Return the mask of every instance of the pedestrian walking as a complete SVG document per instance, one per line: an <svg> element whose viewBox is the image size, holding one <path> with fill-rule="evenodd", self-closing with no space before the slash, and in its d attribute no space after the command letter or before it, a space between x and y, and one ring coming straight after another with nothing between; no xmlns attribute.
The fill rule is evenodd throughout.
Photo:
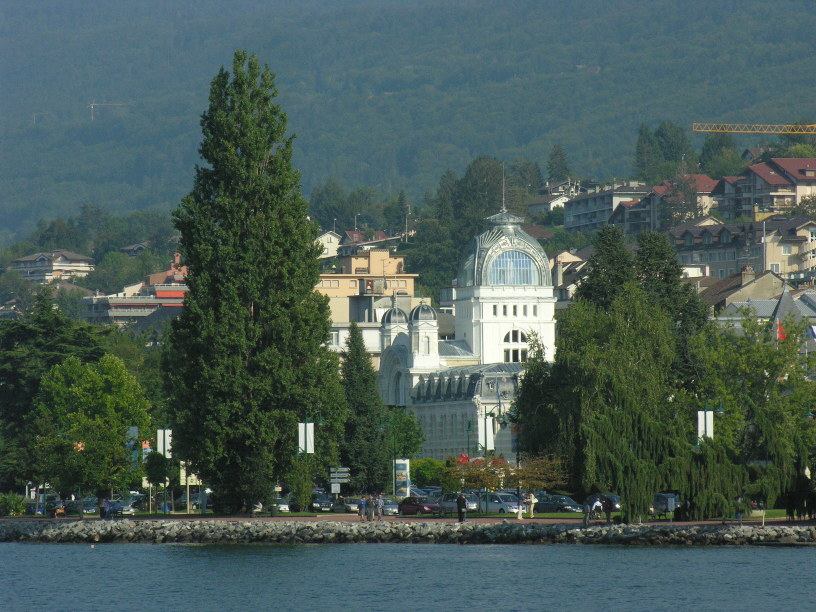
<svg viewBox="0 0 816 612"><path fill-rule="evenodd" d="M375 506L375 500L373 496L368 496L367 501L367 520L370 522L374 520Z"/></svg>
<svg viewBox="0 0 816 612"><path fill-rule="evenodd" d="M585 500L583 506L583 527L588 527L590 516L592 510L591 505L588 500Z"/></svg>
<svg viewBox="0 0 816 612"><path fill-rule="evenodd" d="M526 498L526 501L528 505L529 511L529 518L534 518L534 514L535 506L538 501L533 492L529 492Z"/></svg>
<svg viewBox="0 0 816 612"><path fill-rule="evenodd" d="M604 513L606 517L606 523L607 525L611 524L611 515L614 507L612 500L607 496L602 497L602 508Z"/></svg>
<svg viewBox="0 0 816 612"><path fill-rule="evenodd" d="M383 521L384 511L384 499L382 493L377 496L376 503L377 521Z"/></svg>
<svg viewBox="0 0 816 612"><path fill-rule="evenodd" d="M366 511L366 497L362 495L359 500L358 509L358 514L361 521L365 521Z"/></svg>
<svg viewBox="0 0 816 612"><path fill-rule="evenodd" d="M467 502L466 498L461 491L456 499L456 503L458 516L458 520L461 524L466 520Z"/></svg>

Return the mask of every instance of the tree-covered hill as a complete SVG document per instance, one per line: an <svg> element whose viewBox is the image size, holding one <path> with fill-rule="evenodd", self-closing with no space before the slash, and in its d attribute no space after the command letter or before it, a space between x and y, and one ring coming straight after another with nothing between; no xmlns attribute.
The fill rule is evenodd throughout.
<svg viewBox="0 0 816 612"><path fill-rule="evenodd" d="M816 116L816 99L811 94L816 58L812 52L816 15L811 2L791 0L782 4L756 1L587 0L577 3L555 0L475 1L320 0L142 1L43 0L3 3L0 9L0 238L7 241L41 217L70 214L87 202L115 211L174 205L192 184L200 112L205 108L208 78L239 46L257 53L277 73L282 102L298 137L295 164L302 169L305 192L332 175L348 185L367 184L389 194L403 188L414 197L434 187L446 168L461 172L470 160L482 153L509 160L520 157L543 162L554 143L565 147L576 172L601 178L630 173L638 125L667 119L683 125L697 119L789 121ZM90 101L123 104L97 107L91 122Z"/></svg>

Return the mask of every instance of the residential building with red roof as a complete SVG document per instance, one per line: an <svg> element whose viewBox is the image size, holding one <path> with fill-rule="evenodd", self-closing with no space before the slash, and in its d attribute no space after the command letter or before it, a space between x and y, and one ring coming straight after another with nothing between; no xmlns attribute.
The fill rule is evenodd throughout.
<svg viewBox="0 0 816 612"><path fill-rule="evenodd" d="M684 185L678 185L677 181L666 180L652 187L645 196L621 202L610 217L609 224L619 226L626 234L637 234L644 231L664 229L672 219L685 211L689 216L708 215L715 202L712 192L719 182L703 174L690 174L683 177ZM694 203L687 206L684 201L692 192L695 199Z"/></svg>
<svg viewBox="0 0 816 612"><path fill-rule="evenodd" d="M713 192L718 208L726 219L748 218L757 221L780 212L784 212L799 204L803 198L816 195L816 158L772 158L766 162L760 162L750 165L742 175L735 177L723 177Z"/></svg>

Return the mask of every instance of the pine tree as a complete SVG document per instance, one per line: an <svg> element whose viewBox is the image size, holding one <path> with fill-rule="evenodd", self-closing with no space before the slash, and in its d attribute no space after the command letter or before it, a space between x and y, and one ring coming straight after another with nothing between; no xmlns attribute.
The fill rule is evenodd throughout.
<svg viewBox="0 0 816 612"><path fill-rule="evenodd" d="M314 421L317 470L338 458L338 446L345 422L345 406L336 357L326 347L330 326L327 299L313 291L319 277L317 226L307 219L307 204L300 192L299 175L291 165L292 137L286 136L286 116L275 100L277 93L270 69L260 67L257 58L238 50L233 58L232 74L222 68L211 83L208 108L201 119L203 137L199 151L205 165L197 167L194 188L173 215L181 235L180 249L188 270L189 291L183 312L174 323L164 352L175 451L214 490L214 501L220 510L234 512L271 497L277 480L287 474L297 450L297 422Z"/></svg>
<svg viewBox="0 0 816 612"><path fill-rule="evenodd" d="M346 423L346 430L344 450L344 464L350 468L353 484L358 490L370 492L380 492L384 490L389 478L389 460L388 427L389 416L387 410L379 396L377 388L377 376L365 347L362 333L358 325L352 321L349 330L349 335L342 365L342 377L346 401L349 408L349 418Z"/></svg>
<svg viewBox="0 0 816 612"><path fill-rule="evenodd" d="M600 230L594 242L595 250L589 259L587 266L587 274L580 284L576 293L576 297L590 302L601 308L608 308L627 282L632 282L635 278L633 256L626 247L622 231L616 226L607 226Z"/></svg>
<svg viewBox="0 0 816 612"><path fill-rule="evenodd" d="M566 152L559 144L555 144L551 149L547 163L548 179L549 183L558 183L566 180L570 177L571 173L568 162Z"/></svg>

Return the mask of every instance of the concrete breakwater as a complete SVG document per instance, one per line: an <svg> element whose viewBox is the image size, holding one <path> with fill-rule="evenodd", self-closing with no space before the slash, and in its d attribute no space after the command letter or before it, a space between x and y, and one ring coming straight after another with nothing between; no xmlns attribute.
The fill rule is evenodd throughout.
<svg viewBox="0 0 816 612"><path fill-rule="evenodd" d="M505 522L490 524L465 523L385 522L379 523L211 520L194 520L44 521L22 520L0 520L0 541L14 541L48 543L91 543L104 542L127 543L269 543L286 544L329 543L442 543L475 544L501 543L506 544L565 543L627 545L816 545L816 526L754 526L694 525L684 526L644 524L577 528L573 525L561 525Z"/></svg>

